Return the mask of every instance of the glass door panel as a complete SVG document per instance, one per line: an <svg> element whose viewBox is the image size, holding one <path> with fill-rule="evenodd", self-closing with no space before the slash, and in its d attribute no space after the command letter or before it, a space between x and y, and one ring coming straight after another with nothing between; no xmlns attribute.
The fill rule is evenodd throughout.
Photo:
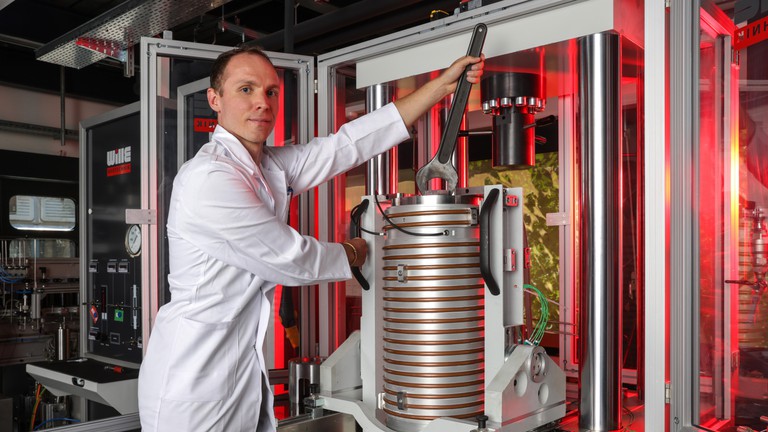
<svg viewBox="0 0 768 432"><path fill-rule="evenodd" d="M722 101L720 91L722 83L718 78L716 39L702 30L700 52L700 116L701 120L699 148L699 198L705 193L706 199L699 199L698 218L698 229L699 245L701 252L698 263L699 305L700 310L699 319L699 421L705 423L715 418L715 404L722 404L722 389L714 387L722 377L722 355L723 349L721 309L723 279L722 274L724 213L723 170L721 153L723 144L718 133L720 128L718 115ZM713 193L707 193L700 189L704 186Z"/></svg>
<svg viewBox="0 0 768 432"><path fill-rule="evenodd" d="M720 22L709 12L702 9L700 19L699 57L699 140L694 145L695 186L694 191L694 242L699 251L694 260L694 287L698 287L694 305L694 342L697 352L693 358L695 371L694 386L698 391L693 400L693 423L718 430L731 422L733 409L731 375L733 366L731 327L731 309L735 299L735 288L730 282L736 278L734 254L738 246L736 231L736 219L735 163L737 156L731 142L730 113L731 87L730 38Z"/></svg>
<svg viewBox="0 0 768 432"><path fill-rule="evenodd" d="M207 93L211 66L218 55L232 47L217 46L165 40L144 39L143 47L147 54L147 64L142 64L142 69L152 71L144 79L142 105L148 130L150 176L143 206L156 210L157 223L153 226L153 248L150 257L153 273L148 278L153 288L152 317L170 298L167 276L169 272L168 241L165 229L174 178L181 165L192 157L208 142L217 124L216 116L208 104ZM314 75L314 58L267 52L278 73L281 98L274 131L267 139L267 145L274 146L290 145L305 142L313 131L313 109L309 81ZM311 344L296 337L289 339L280 319L281 315L291 318L290 326L300 327L298 307L302 293L307 292L299 287L286 287L278 286L275 291L273 317L264 345L267 367L271 369L285 369L290 359L301 355L300 343ZM307 197L294 197L291 206L289 221L294 228L306 234L308 227L299 226L301 204ZM281 419L289 415L288 406L276 405L276 416ZM275 389L276 396L288 391L279 384ZM286 311L281 314L281 305Z"/></svg>
<svg viewBox="0 0 768 432"><path fill-rule="evenodd" d="M760 418L768 413L768 318L768 287L766 283L767 259L765 246L768 235L765 218L768 213L768 41L757 38L765 31L765 23L768 18L768 9L764 3L736 2L736 6L750 5L728 12L736 26L734 41L739 61L737 86L732 97L734 115L738 115L737 130L733 135L738 138L738 249L732 252L738 256L738 283L729 285L736 292L731 320L735 356L738 360L737 371L731 384L735 409L734 417L736 425L761 430L768 426Z"/></svg>

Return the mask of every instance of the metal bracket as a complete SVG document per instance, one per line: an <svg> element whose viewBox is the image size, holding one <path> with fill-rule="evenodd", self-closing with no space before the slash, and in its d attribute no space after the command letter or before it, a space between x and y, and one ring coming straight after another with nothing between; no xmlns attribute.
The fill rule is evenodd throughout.
<svg viewBox="0 0 768 432"><path fill-rule="evenodd" d="M126 214L125 219L126 224L140 224L157 225L157 211L154 209L125 209Z"/></svg>
<svg viewBox="0 0 768 432"><path fill-rule="evenodd" d="M405 410L407 407L407 397L406 393L401 391L397 393L397 405L399 410Z"/></svg>
<svg viewBox="0 0 768 432"><path fill-rule="evenodd" d="M518 196L510 194L505 194L504 197L504 205L508 207L514 207L518 206L519 202Z"/></svg>
<svg viewBox="0 0 768 432"><path fill-rule="evenodd" d="M568 214L565 212L559 212L555 213L546 213L546 226L564 226L569 224L568 218Z"/></svg>
<svg viewBox="0 0 768 432"><path fill-rule="evenodd" d="M126 49L126 57L125 61L123 65L124 66L123 73L125 78L130 78L134 76L135 58L134 52L134 48L135 47L131 46Z"/></svg>
<svg viewBox="0 0 768 432"><path fill-rule="evenodd" d="M397 269L397 274L398 282L403 283L407 282L407 265L402 264L398 264Z"/></svg>
<svg viewBox="0 0 768 432"><path fill-rule="evenodd" d="M503 263L504 271L508 271L511 272L516 270L516 253L515 249L505 249L503 255Z"/></svg>

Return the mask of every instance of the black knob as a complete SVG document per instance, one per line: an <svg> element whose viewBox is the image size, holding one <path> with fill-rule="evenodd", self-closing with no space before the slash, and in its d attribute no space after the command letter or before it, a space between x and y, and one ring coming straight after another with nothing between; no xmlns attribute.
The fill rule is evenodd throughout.
<svg viewBox="0 0 768 432"><path fill-rule="evenodd" d="M478 429L481 430L486 429L486 423L488 419L488 416L484 415L479 415L476 417L478 424Z"/></svg>
<svg viewBox="0 0 768 432"><path fill-rule="evenodd" d="M315 395L320 393L320 385L317 383L311 383L309 387L310 391L310 395Z"/></svg>

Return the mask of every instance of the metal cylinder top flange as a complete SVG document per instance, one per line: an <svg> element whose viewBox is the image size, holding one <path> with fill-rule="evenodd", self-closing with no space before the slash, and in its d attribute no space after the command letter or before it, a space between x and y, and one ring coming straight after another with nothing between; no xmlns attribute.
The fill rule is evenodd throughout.
<svg viewBox="0 0 768 432"><path fill-rule="evenodd" d="M492 151L492 163L494 168L515 169L526 169L535 165L535 113L542 111L545 107L545 99L540 76L532 73L512 72L491 75L481 80L481 95L483 112L494 116L493 126Z"/></svg>

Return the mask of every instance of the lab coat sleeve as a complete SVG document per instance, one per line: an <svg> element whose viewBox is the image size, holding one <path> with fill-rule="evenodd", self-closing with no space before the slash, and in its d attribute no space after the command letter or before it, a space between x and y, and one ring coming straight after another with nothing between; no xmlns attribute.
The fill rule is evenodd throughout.
<svg viewBox="0 0 768 432"><path fill-rule="evenodd" d="M254 189L262 185L227 163L211 162L215 168L200 170L187 177L187 183L181 191L182 195L178 205L178 228L192 244L211 256L230 265L246 270L267 281L285 285L301 285L321 282L351 279L351 273L343 247L338 244L321 242L311 237L303 236L275 216L271 208L262 201Z"/></svg>
<svg viewBox="0 0 768 432"><path fill-rule="evenodd" d="M395 105L391 103L383 107L342 126L337 133L326 137L313 139L310 143L275 149L275 156L279 161L282 169L286 171L289 184L297 194L317 186L330 179L359 165L411 137Z"/></svg>

